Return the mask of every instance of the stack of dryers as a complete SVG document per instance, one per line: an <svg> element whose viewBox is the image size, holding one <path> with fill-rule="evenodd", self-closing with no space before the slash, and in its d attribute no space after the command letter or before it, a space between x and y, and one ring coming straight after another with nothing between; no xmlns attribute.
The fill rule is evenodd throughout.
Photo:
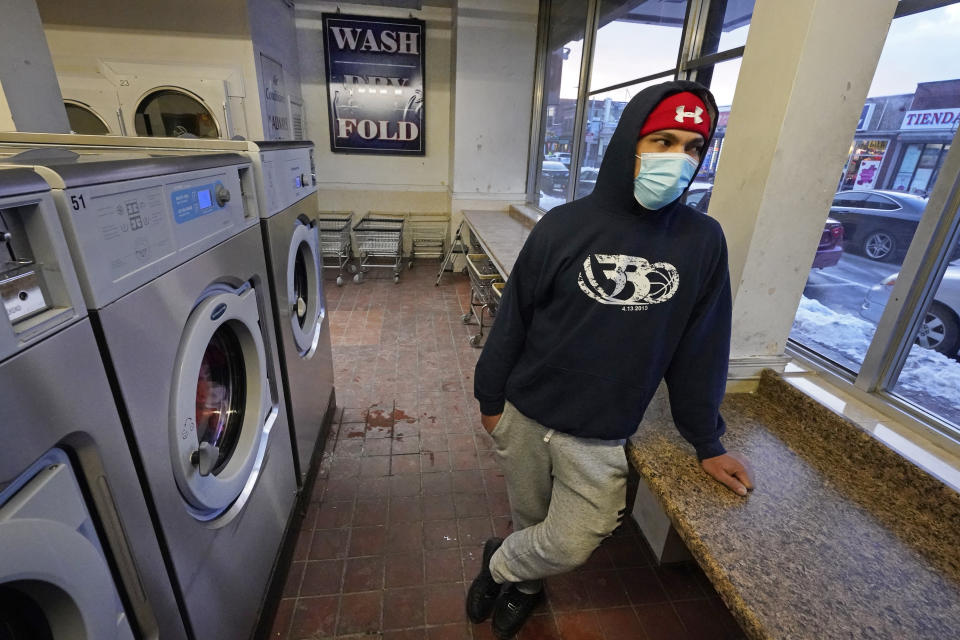
<svg viewBox="0 0 960 640"><path fill-rule="evenodd" d="M47 183L34 172L23 169L0 170L0 292L5 306L0 318L0 542L0 637L7 639L82 638L98 639L167 638L179 640L187 637L103 363Z"/></svg>
<svg viewBox="0 0 960 640"><path fill-rule="evenodd" d="M261 209L261 222L276 316L278 343L285 393L301 484L306 483L316 467L335 406L333 370L329 324L327 318L317 220L318 211L311 142L257 142L250 151Z"/></svg>
<svg viewBox="0 0 960 640"><path fill-rule="evenodd" d="M205 640L243 640L253 633L297 494L294 463L282 390L265 260L249 157L235 153L150 157L145 154L66 154L61 150L49 157L27 156L7 160L31 165L51 186L84 297L107 364L129 443L141 462L143 486L154 506L159 533L192 635Z"/></svg>

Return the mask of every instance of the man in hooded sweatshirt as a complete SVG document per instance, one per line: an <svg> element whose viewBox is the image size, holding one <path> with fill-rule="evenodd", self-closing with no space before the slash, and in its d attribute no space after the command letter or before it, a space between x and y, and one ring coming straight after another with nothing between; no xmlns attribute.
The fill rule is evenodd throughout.
<svg viewBox="0 0 960 640"><path fill-rule="evenodd" d="M679 432L692 446L704 471L742 496L753 486L742 460L728 454L719 440L726 427L718 409L725 391L731 326L731 301L726 245L719 223L679 202L696 172L716 125L717 108L710 91L695 82L672 81L644 89L627 104L604 156L592 194L553 209L535 225L510 273L495 322L475 370L475 390L483 425L495 442L495 453L507 483L514 532L505 539L491 538L484 546L482 566L467 595L467 616L476 624L493 614L492 627L497 638L512 638L542 599L542 578L569 571L586 562L593 551L618 526L624 515L628 464L624 450L625 439L633 434L662 378L667 383L673 417Z"/></svg>

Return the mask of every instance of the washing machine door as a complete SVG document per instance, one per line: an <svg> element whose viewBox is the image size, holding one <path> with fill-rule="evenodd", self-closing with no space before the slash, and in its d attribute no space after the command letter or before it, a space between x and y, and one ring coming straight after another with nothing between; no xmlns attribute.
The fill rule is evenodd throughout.
<svg viewBox="0 0 960 640"><path fill-rule="evenodd" d="M208 289L194 307L185 326L174 370L170 432L173 472L188 511L197 519L225 523L241 511L256 482L263 464L270 432L278 414L278 407L272 404L267 369L267 354L261 329L257 291L248 284L238 289L219 284Z"/></svg>
<svg viewBox="0 0 960 640"><path fill-rule="evenodd" d="M319 248L319 236L317 226L301 217L296 220L289 247L287 265L287 299L291 305L290 314L290 327L298 353L304 358L312 357L318 346L322 326L325 316L325 307L322 286L322 265Z"/></svg>
<svg viewBox="0 0 960 640"><path fill-rule="evenodd" d="M102 548L97 540L95 528L65 454L56 448L27 470L0 494L0 638L12 640L108 639L115 640L132 640L133 636Z"/></svg>

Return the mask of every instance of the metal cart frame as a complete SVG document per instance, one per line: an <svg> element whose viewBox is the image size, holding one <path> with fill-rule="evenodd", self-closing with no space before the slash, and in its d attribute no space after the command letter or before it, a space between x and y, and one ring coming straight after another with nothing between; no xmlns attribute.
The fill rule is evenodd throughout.
<svg viewBox="0 0 960 640"><path fill-rule="evenodd" d="M443 258L445 254L445 249L449 231L449 214L415 214L410 216L408 221L411 244L411 250L408 265L409 269L413 267L415 258Z"/></svg>
<svg viewBox="0 0 960 640"><path fill-rule="evenodd" d="M359 270L353 278L356 283L362 282L364 274L372 268L386 268L393 269L394 275L394 283L398 283L402 262L402 245L404 221L402 218L384 218L372 217L368 215L361 219L359 223L352 228L356 242L356 251L359 257ZM374 262L371 260L387 260L383 263Z"/></svg>
<svg viewBox="0 0 960 640"><path fill-rule="evenodd" d="M441 262L437 277L435 283L435 287L439 285L448 265L452 268L455 254L461 254L465 255L471 253L464 239L465 229L468 223L464 220L459 223L452 243Z"/></svg>
<svg viewBox="0 0 960 640"><path fill-rule="evenodd" d="M481 264L493 265L486 254L476 254L472 253L467 255L467 269L471 281L470 298L470 309L462 318L463 324L470 324L473 317L477 318L479 326L479 332L469 338L469 344L474 347L479 347L484 333L484 328L491 326L484 324L483 318L485 310L492 319L495 315L499 294L495 292L493 284L501 280L500 272L495 269L493 273L481 273ZM479 314L474 310L479 308Z"/></svg>
<svg viewBox="0 0 960 640"><path fill-rule="evenodd" d="M337 286L342 286L344 266L351 273L356 273L357 267L351 262L353 258L351 235L353 212L329 212L331 215L322 215L316 218L319 235L322 260L324 269L339 269L336 281ZM327 264L327 260L335 260L336 264Z"/></svg>

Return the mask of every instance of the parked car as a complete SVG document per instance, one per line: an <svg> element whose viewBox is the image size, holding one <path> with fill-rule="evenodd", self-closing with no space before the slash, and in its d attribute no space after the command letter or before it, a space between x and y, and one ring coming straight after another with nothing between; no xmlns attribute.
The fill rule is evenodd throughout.
<svg viewBox="0 0 960 640"><path fill-rule="evenodd" d="M948 265L943 278L917 335L916 344L925 348L932 349L951 357L955 357L960 349L960 260L955 260ZM898 277L898 273L890 276L871 288L868 292L861 306L860 315L875 323L879 322Z"/></svg>
<svg viewBox="0 0 960 640"><path fill-rule="evenodd" d="M910 243L927 203L927 198L895 191L879 190L839 191L834 198L829 215L843 224L846 241L849 247L869 258L878 261L891 261L904 255Z"/></svg>
<svg viewBox="0 0 960 640"><path fill-rule="evenodd" d="M828 218L825 223L812 266L820 269L835 266L839 261L843 253L844 235L844 229L842 224L836 220ZM696 210L707 213L712 190L712 184L704 182L693 182L685 197L685 203Z"/></svg>
<svg viewBox="0 0 960 640"><path fill-rule="evenodd" d="M570 153L566 152L558 152L554 154L555 158L569 168L571 159Z"/></svg>
<svg viewBox="0 0 960 640"><path fill-rule="evenodd" d="M595 187L597 176L600 169L593 167L581 167L577 187L577 197L581 197L590 194Z"/></svg>
<svg viewBox="0 0 960 640"><path fill-rule="evenodd" d="M566 194L569 177L569 170L561 161L546 160L541 163L540 178L540 190L546 194Z"/></svg>

